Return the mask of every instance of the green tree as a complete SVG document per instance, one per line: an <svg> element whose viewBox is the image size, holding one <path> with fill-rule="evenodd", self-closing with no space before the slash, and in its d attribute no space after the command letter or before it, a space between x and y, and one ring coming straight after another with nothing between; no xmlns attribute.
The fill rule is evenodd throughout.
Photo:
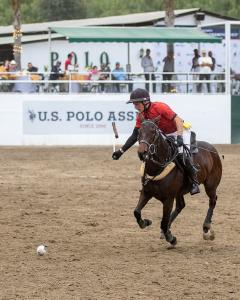
<svg viewBox="0 0 240 300"><path fill-rule="evenodd" d="M67 0L69 1L63 0L41 0L39 3L39 14L40 18L44 21L52 21L63 20L78 19L86 17L85 8L85 1Z"/></svg>
<svg viewBox="0 0 240 300"><path fill-rule="evenodd" d="M13 22L14 32L13 36L14 40L13 47L14 58L17 64L17 69L20 70L21 68L21 35L22 37L21 28L21 17L20 8L21 4L20 0L11 0L11 4L13 13Z"/></svg>

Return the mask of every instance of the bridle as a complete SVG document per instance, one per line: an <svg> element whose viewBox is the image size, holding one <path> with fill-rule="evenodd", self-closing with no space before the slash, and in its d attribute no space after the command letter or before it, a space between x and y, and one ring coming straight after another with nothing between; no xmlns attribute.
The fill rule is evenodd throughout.
<svg viewBox="0 0 240 300"><path fill-rule="evenodd" d="M154 122L150 120L144 120L142 123L143 125L148 123L154 125L155 130L153 140L151 143L144 139L139 140L139 144L146 144L147 146L147 154L144 159L144 162L148 160L152 162L162 168L164 168L172 162L174 161L178 154L178 148L173 138L171 137L166 136L158 127L155 122ZM154 155L157 154L157 145L156 143L161 136L167 143L167 153L166 157L163 162L164 163L161 163L155 159L154 160Z"/></svg>

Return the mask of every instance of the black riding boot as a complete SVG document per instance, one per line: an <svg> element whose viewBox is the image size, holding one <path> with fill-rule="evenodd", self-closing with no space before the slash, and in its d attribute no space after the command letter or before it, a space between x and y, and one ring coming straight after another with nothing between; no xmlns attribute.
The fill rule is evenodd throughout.
<svg viewBox="0 0 240 300"><path fill-rule="evenodd" d="M199 183L197 178L197 174L198 170L194 165L190 157L186 156L185 156L183 160L183 154L179 154L178 156L180 161L181 161L182 165L187 173L191 181L192 186L191 187L190 194L193 195L199 193L200 193L199 186L198 187Z"/></svg>

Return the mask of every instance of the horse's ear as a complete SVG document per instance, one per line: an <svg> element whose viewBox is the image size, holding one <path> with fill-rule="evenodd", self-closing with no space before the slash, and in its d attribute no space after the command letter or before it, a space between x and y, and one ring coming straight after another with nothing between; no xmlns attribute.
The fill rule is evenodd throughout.
<svg viewBox="0 0 240 300"><path fill-rule="evenodd" d="M153 120L154 123L157 124L159 123L160 119L160 115L158 116L154 119Z"/></svg>
<svg viewBox="0 0 240 300"><path fill-rule="evenodd" d="M140 112L139 117L140 117L140 121L141 123L144 122L145 119L144 118L142 114Z"/></svg>

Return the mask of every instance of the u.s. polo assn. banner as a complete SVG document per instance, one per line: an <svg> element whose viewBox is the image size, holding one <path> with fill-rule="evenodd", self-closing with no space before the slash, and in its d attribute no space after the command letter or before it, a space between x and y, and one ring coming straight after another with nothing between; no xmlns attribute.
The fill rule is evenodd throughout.
<svg viewBox="0 0 240 300"><path fill-rule="evenodd" d="M119 102L116 106L116 102L104 101L90 101L86 103L82 101L70 101L66 100L61 102L51 101L23 101L23 134L40 135L77 135L82 134L86 135L111 134L112 130L111 122L116 122L120 130L121 134L128 134L133 127L136 114L132 105L127 105L123 102Z"/></svg>

